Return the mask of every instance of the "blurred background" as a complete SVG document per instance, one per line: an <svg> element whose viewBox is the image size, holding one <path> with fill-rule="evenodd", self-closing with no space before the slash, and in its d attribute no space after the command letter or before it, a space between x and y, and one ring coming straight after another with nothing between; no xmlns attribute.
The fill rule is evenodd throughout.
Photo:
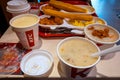
<svg viewBox="0 0 120 80"><path fill-rule="evenodd" d="M2 36L9 26L9 21L12 17L12 15L8 12L6 10L7 2L11 0L0 0L0 38ZM29 2L38 2L38 0L26 0ZM47 0L43 0L45 1ZM39 1L40 1L41 0L39 0Z"/></svg>
<svg viewBox="0 0 120 80"><path fill-rule="evenodd" d="M91 0L91 5L95 8L96 12L96 13L98 16L99 17L105 20L106 22L107 20L107 24L115 28L120 32L120 0ZM117 43L120 44L120 41Z"/></svg>
<svg viewBox="0 0 120 80"><path fill-rule="evenodd" d="M91 5L95 8L96 12L96 15L97 13L98 17L102 18L107 21L108 25L110 25L114 27L115 28L120 32L120 0L91 0Z"/></svg>

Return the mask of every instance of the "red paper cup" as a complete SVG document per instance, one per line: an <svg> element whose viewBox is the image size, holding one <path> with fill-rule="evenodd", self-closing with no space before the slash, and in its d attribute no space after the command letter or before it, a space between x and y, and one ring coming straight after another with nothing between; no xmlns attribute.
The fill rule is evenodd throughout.
<svg viewBox="0 0 120 80"><path fill-rule="evenodd" d="M23 15L19 15L15 17L10 20L10 24L12 28L16 33L19 39L21 44L22 44L24 48L29 49L35 49L40 48L41 44L41 40L39 38L39 34L38 36L39 30L38 24L39 22L39 17L37 15L31 14L21 14Z"/></svg>
<svg viewBox="0 0 120 80"><path fill-rule="evenodd" d="M94 52L99 51L100 51L100 50L97 45L93 42L85 38L79 37L70 37L68 38L67 38L59 42L57 46L57 55L60 61L60 69L63 76L64 77L66 77L76 79L80 79L86 77L87 77L88 74L95 65L100 61L100 57L96 57L95 61L87 65L88 64L84 64L83 66L82 60L79 59L81 59L80 56L84 57L82 59L86 60L88 62L90 61L86 58L87 59L83 59L86 57L81 56L85 54L86 56L86 53L84 53L90 51L90 49L91 48L91 50L93 49L97 50ZM75 42L77 41L75 40L82 41L82 43L80 44L79 42ZM90 52L89 57L91 57L90 54L91 56L92 52ZM83 48L86 47L87 47L88 49L86 49L84 50ZM70 55L72 51L72 55L70 57L69 53ZM78 46L78 45L83 45L81 46L83 47ZM69 41L74 41L70 43ZM72 62L75 64L74 66L72 63ZM76 48L79 47L80 47L78 49ZM66 48L64 47L65 45L66 47ZM81 47L82 48L82 49L80 50ZM62 52L60 51L61 49L62 51ZM88 47L88 46L90 47L90 48L89 48ZM78 50L80 51L76 51ZM76 54L77 52L77 56ZM77 44L79 44L77 45L76 44ZM82 64L79 64L80 63Z"/></svg>

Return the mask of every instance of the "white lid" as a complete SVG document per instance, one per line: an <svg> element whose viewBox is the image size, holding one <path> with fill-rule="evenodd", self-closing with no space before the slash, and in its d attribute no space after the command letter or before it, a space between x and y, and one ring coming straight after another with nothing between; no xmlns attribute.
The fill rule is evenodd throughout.
<svg viewBox="0 0 120 80"><path fill-rule="evenodd" d="M12 0L8 2L7 1L7 5L11 8L13 7L14 9L14 7L24 5L28 3L26 0Z"/></svg>
<svg viewBox="0 0 120 80"><path fill-rule="evenodd" d="M27 4L26 7L18 9L11 9L7 6L6 8L8 12L12 13L16 13L28 11L31 7L30 4Z"/></svg>
<svg viewBox="0 0 120 80"><path fill-rule="evenodd" d="M51 69L53 64L53 59L52 55L48 52L44 50L40 50L36 49L37 50L33 50L25 55L22 59L21 64L20 62L20 67L23 72L27 75L32 76L43 76L48 73Z"/></svg>
<svg viewBox="0 0 120 80"><path fill-rule="evenodd" d="M8 12L13 13L17 13L27 11L30 9L30 4L26 1L28 0L12 0L8 2L7 3L7 7L6 8Z"/></svg>

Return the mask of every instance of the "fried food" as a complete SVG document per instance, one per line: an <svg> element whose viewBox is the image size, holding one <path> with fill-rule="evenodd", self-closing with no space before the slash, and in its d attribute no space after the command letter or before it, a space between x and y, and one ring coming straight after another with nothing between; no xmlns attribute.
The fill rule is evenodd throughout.
<svg viewBox="0 0 120 80"><path fill-rule="evenodd" d="M60 10L56 8L48 4L48 5L43 6L42 9L42 10L47 9Z"/></svg>
<svg viewBox="0 0 120 80"><path fill-rule="evenodd" d="M94 21L93 20L89 21L80 20L74 19L76 20L69 20L68 23L72 25L77 26L83 28L90 24L94 23Z"/></svg>
<svg viewBox="0 0 120 80"><path fill-rule="evenodd" d="M106 28L103 30L97 30L93 28L95 27L92 27L87 29L92 30L93 30L92 33L92 35L97 37L102 38L109 37L109 30L110 29Z"/></svg>
<svg viewBox="0 0 120 80"><path fill-rule="evenodd" d="M42 10L47 9L54 9L54 7L49 5L46 5L42 7Z"/></svg>
<svg viewBox="0 0 120 80"><path fill-rule="evenodd" d="M66 13L54 10L50 9L45 9L43 10L44 14L48 15L55 16L63 18L76 19L84 20L88 20L88 21L93 19L93 16L89 14L76 14Z"/></svg>
<svg viewBox="0 0 120 80"><path fill-rule="evenodd" d="M63 19L58 17L51 16L50 18L47 17L40 19L39 23L41 24L48 25L59 25L63 23Z"/></svg>
<svg viewBox="0 0 120 80"><path fill-rule="evenodd" d="M77 6L75 6L69 3L61 2L63 1L50 0L49 4L56 8L60 9L71 12L77 12L86 13L87 11L87 10Z"/></svg>

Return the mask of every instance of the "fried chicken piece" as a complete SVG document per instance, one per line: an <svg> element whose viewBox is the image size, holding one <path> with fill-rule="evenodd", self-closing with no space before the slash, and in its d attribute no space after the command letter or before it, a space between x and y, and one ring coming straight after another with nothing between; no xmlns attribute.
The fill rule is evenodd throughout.
<svg viewBox="0 0 120 80"><path fill-rule="evenodd" d="M63 23L63 19L59 17L55 17L54 19L55 23L57 23L59 25Z"/></svg>
<svg viewBox="0 0 120 80"><path fill-rule="evenodd" d="M106 28L103 30L93 30L92 35L94 36L98 36L96 37L102 38L109 37L109 30L110 29Z"/></svg>

